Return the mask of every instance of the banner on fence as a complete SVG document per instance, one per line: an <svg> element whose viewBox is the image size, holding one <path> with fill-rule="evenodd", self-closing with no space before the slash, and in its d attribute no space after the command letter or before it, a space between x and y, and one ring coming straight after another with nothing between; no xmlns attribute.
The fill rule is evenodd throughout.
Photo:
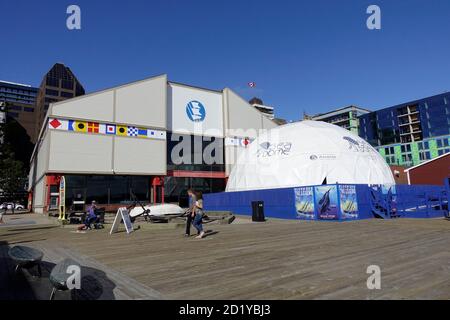
<svg viewBox="0 0 450 320"><path fill-rule="evenodd" d="M337 185L325 185L323 186L318 186L314 187L315 197L315 207L318 220L339 220L339 212L337 192Z"/></svg>
<svg viewBox="0 0 450 320"><path fill-rule="evenodd" d="M358 206L356 190L356 185L339 185L340 208L341 210L341 219L358 219Z"/></svg>
<svg viewBox="0 0 450 320"><path fill-rule="evenodd" d="M312 220L315 219L315 212L314 195L314 191L312 186L294 188L295 198L295 203L297 218L302 219L308 219Z"/></svg>

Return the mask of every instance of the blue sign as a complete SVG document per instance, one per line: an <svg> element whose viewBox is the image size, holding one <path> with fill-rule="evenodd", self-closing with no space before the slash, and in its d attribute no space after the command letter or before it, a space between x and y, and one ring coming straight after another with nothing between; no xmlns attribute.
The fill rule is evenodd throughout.
<svg viewBox="0 0 450 320"><path fill-rule="evenodd" d="M315 192L315 207L317 214L318 219L323 220L339 220L339 211L337 195L337 189L336 185L325 185L321 186L314 186Z"/></svg>
<svg viewBox="0 0 450 320"><path fill-rule="evenodd" d="M297 214L297 218L302 219L315 219L315 213L314 192L313 187L309 186L304 187L294 188L295 196L295 206Z"/></svg>
<svg viewBox="0 0 450 320"><path fill-rule="evenodd" d="M186 108L186 112L189 119L194 122L201 122L205 119L206 115L206 111L205 108L201 102L197 101L192 101L187 104Z"/></svg>

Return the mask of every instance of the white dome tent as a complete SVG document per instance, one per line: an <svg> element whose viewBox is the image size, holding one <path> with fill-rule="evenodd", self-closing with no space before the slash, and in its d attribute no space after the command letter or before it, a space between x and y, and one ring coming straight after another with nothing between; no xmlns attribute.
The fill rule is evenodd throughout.
<svg viewBox="0 0 450 320"><path fill-rule="evenodd" d="M376 150L360 137L340 127L323 122L315 121L304 121L275 128L259 136L239 157L229 177L226 192L282 188L328 184L395 184L390 168Z"/></svg>

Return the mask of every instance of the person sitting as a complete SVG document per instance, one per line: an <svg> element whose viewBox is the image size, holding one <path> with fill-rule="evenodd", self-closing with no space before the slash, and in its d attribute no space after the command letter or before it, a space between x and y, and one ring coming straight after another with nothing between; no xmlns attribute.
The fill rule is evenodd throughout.
<svg viewBox="0 0 450 320"><path fill-rule="evenodd" d="M97 216L95 212L97 208L95 199L91 202L91 206L89 206L87 211L87 215L85 219L84 224L79 227L78 230L79 231L90 229L91 229L91 224L96 222L95 221L97 220Z"/></svg>

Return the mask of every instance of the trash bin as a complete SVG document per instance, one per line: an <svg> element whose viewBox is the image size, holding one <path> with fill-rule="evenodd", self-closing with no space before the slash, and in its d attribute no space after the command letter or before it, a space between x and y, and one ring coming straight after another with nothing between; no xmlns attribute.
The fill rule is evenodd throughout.
<svg viewBox="0 0 450 320"><path fill-rule="evenodd" d="M265 221L264 210L264 202L262 201L253 201L252 204L252 221L257 222L263 222Z"/></svg>

